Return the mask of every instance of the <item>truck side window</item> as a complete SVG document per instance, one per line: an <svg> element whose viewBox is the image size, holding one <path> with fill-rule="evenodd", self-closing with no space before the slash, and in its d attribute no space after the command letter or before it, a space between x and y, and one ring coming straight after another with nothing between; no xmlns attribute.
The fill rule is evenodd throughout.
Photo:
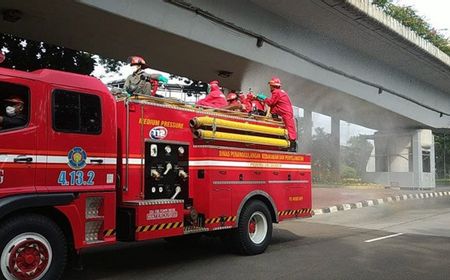
<svg viewBox="0 0 450 280"><path fill-rule="evenodd" d="M72 133L95 134L100 134L102 126L101 117L101 105L100 98L95 95L62 90L54 90L52 94L53 114L53 126L54 130L64 132Z"/></svg>
<svg viewBox="0 0 450 280"><path fill-rule="evenodd" d="M9 130L16 129L24 127L28 124L29 118L29 88L21 85L3 82L0 82L0 133Z"/></svg>

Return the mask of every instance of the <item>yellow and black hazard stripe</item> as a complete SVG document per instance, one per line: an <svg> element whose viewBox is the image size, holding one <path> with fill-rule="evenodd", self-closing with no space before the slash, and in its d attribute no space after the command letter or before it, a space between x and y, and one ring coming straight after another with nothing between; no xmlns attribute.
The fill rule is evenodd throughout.
<svg viewBox="0 0 450 280"><path fill-rule="evenodd" d="M104 233L104 237L106 237L115 236L116 232L116 230L114 229L106 229L105 231L104 229L103 235Z"/></svg>
<svg viewBox="0 0 450 280"><path fill-rule="evenodd" d="M312 212L312 209L308 208L304 208L302 209L294 210L290 210L278 211L278 216L290 216L294 215L296 216L300 214L308 214Z"/></svg>
<svg viewBox="0 0 450 280"><path fill-rule="evenodd" d="M168 223L149 225L143 226L139 226L136 228L136 232L143 232L152 231L163 230L179 228L183 227L183 222L176 222L174 223Z"/></svg>
<svg viewBox="0 0 450 280"><path fill-rule="evenodd" d="M223 223L228 222L232 222L236 221L236 216L221 216L223 217L209 218L205 220L205 224Z"/></svg>

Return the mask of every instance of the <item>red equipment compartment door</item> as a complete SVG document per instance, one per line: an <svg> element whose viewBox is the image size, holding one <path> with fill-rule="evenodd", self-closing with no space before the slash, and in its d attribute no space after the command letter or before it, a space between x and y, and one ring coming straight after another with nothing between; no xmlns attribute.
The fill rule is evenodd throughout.
<svg viewBox="0 0 450 280"><path fill-rule="evenodd" d="M210 209L209 214L209 219L206 220L215 226L218 226L213 224L223 223L224 219L236 214L231 212L232 200L232 188L237 183L229 180L231 176L230 172L224 169L219 170L208 170L210 181L210 190L211 188L209 205Z"/></svg>
<svg viewBox="0 0 450 280"><path fill-rule="evenodd" d="M21 100L24 108L20 114L21 121L17 123L11 123L11 121L5 120L0 125L0 197L11 194L30 193L35 192L36 181L36 168L38 161L36 145L38 129L42 130L37 123L37 118L33 116L33 112L37 111L37 95L31 96L37 83L23 79L0 77L0 116L7 118L6 111L6 106L14 106L21 103L17 100Z"/></svg>
<svg viewBox="0 0 450 280"><path fill-rule="evenodd" d="M113 190L115 186L116 152L115 106L110 97L98 92L75 89L58 88L52 88L49 95L50 103L48 122L50 125L48 139L48 165L46 178L49 191L86 191Z"/></svg>

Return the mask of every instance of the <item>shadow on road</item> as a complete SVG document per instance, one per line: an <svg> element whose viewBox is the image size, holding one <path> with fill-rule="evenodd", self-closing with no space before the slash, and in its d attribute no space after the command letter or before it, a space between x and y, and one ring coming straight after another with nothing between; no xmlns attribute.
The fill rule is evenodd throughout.
<svg viewBox="0 0 450 280"><path fill-rule="evenodd" d="M190 240L187 242L167 242L163 240L158 240L135 243L122 243L109 247L91 249L84 252L82 257L84 268L82 271L76 271L69 267L66 272L64 279L94 279L115 278L119 279L121 275L141 275L150 271L162 273L166 270L173 273L188 266L191 263L196 263L209 260L245 258L234 253L232 249L227 247L218 237L206 236L202 236L197 240ZM296 235L287 230L274 228L273 238L270 246L279 246L284 247L284 244L302 239L303 237Z"/></svg>

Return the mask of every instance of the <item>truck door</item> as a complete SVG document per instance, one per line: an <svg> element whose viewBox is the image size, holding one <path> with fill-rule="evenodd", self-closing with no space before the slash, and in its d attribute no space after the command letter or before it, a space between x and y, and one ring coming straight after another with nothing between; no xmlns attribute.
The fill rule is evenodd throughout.
<svg viewBox="0 0 450 280"><path fill-rule="evenodd" d="M35 192L35 181L37 158L36 144L37 138L38 126L36 118L32 115L36 110L37 105L36 94L32 98L31 89L35 83L28 80L13 78L6 78L0 75L0 197L4 195Z"/></svg>
<svg viewBox="0 0 450 280"><path fill-rule="evenodd" d="M50 191L76 191L113 190L115 182L115 157L116 141L114 125L115 119L114 104L106 103L112 108L105 108L105 101L109 99L100 92L93 91L88 93L84 91L58 88L51 88L50 95L49 125L51 124L48 137L48 144L49 154L46 180ZM109 109L111 114L106 116L104 112Z"/></svg>

